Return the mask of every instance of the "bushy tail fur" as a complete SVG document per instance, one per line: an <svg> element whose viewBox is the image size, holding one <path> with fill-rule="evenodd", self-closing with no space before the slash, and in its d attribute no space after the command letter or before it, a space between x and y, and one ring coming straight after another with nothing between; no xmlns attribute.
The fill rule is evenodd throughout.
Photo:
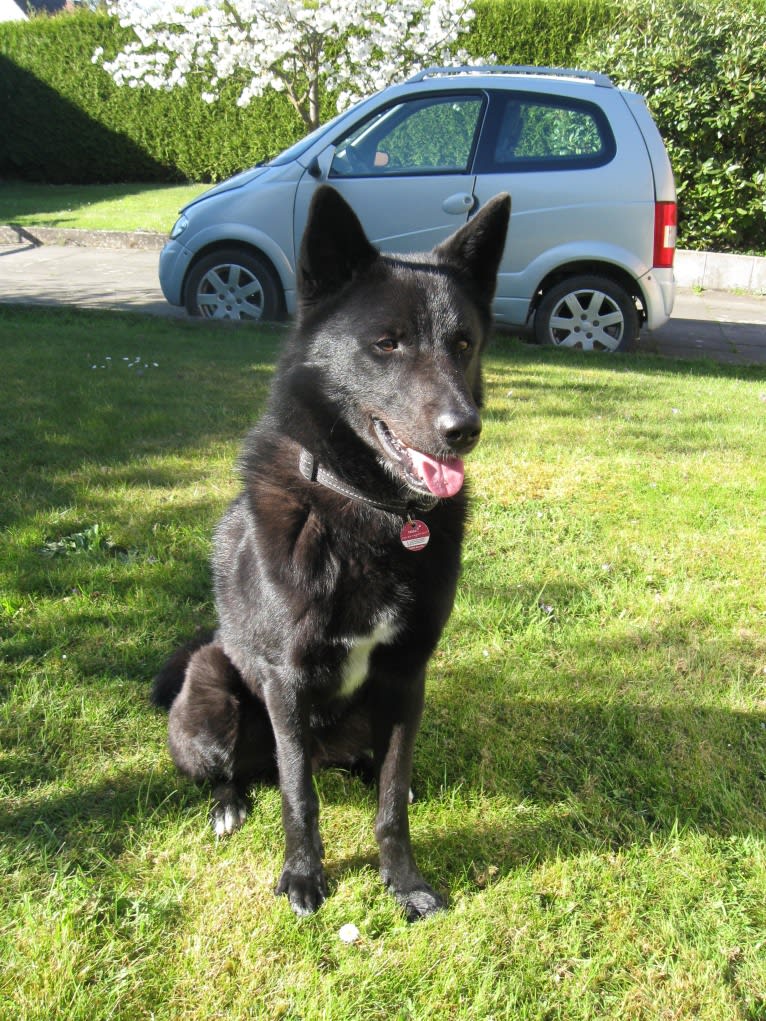
<svg viewBox="0 0 766 1021"><path fill-rule="evenodd" d="M198 649L211 641L214 633L209 631L199 633L192 639L172 654L162 667L153 680L150 697L151 703L160 708L169 710L179 693L183 684L186 669L193 653Z"/></svg>

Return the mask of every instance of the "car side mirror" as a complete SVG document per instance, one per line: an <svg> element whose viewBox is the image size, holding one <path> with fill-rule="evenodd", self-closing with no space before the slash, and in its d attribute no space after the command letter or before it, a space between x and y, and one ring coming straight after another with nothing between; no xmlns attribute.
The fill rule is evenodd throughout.
<svg viewBox="0 0 766 1021"><path fill-rule="evenodd" d="M335 146L331 145L317 155L312 158L307 168L308 174L317 180L323 180L327 179L335 152Z"/></svg>

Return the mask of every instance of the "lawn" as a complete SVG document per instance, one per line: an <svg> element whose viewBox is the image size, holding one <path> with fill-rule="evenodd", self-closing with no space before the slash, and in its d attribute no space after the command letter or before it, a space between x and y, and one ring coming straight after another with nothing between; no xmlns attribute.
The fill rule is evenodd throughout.
<svg viewBox="0 0 766 1021"><path fill-rule="evenodd" d="M358 780L336 770L317 777L331 896L316 916L298 921L272 891L281 863L280 807L276 790L256 789L253 813L239 835L217 843L207 824L208 797L175 773L165 747L165 720L146 701L152 673L176 642L212 619L207 563L213 523L237 487L232 468L242 436L262 405L281 332L114 315L1 308L2 609L0 1017L17 1021L245 1018L292 1021L689 1019L766 1020L766 371L539 350L499 337L488 359L485 437L469 465L474 504L456 610L430 668L426 709L417 749L412 832L425 877L450 897L450 911L410 927L377 879L372 795ZM348 921L361 931L357 944L344 945L337 932Z"/></svg>
<svg viewBox="0 0 766 1021"><path fill-rule="evenodd" d="M151 231L168 234L181 207L203 192L209 186L200 184L169 186L137 184L69 185L34 184L8 181L0 183L0 224L123 231Z"/></svg>

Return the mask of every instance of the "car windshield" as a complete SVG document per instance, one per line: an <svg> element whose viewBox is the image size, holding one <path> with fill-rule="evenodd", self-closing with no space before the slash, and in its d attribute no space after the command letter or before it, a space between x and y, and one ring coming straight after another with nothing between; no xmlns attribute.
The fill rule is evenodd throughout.
<svg viewBox="0 0 766 1021"><path fill-rule="evenodd" d="M320 138L335 124L347 115L354 108L352 107L323 124L272 159L268 161L267 166L281 166L296 160Z"/></svg>

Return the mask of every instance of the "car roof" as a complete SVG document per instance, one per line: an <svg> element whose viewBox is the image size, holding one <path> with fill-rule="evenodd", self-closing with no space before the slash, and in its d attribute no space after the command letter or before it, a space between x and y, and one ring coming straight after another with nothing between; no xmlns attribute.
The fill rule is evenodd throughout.
<svg viewBox="0 0 766 1021"><path fill-rule="evenodd" d="M438 78L462 77L489 78L493 86L497 86L498 78L526 79L537 78L550 81L552 79L582 82L605 88L615 88L614 84L608 76L601 73L569 68L555 68L539 66L517 65L464 65L460 66L434 66L426 68L407 79L405 86Z"/></svg>

